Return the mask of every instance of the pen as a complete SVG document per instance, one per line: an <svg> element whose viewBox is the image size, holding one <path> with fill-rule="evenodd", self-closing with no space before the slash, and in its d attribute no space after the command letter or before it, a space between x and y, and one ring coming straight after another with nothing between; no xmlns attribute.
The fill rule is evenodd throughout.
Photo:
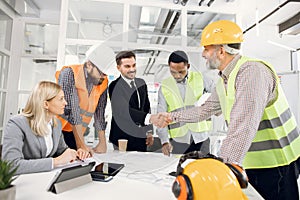
<svg viewBox="0 0 300 200"><path fill-rule="evenodd" d="M78 156L76 157L77 159L78 160L82 162L84 162L84 160L80 159Z"/></svg>

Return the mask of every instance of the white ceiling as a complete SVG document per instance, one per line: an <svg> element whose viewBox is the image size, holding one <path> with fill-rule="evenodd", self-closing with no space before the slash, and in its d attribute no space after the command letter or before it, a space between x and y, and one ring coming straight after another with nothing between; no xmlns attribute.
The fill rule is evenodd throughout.
<svg viewBox="0 0 300 200"><path fill-rule="evenodd" d="M61 0L35 0L33 1L34 3L39 9L44 10L60 10L61 6Z"/></svg>
<svg viewBox="0 0 300 200"><path fill-rule="evenodd" d="M290 58L290 52L287 48L294 49L300 49L300 36L291 36L278 34L278 24L284 21L299 12L300 8L300 1L288 4L281 8L278 7L286 1L278 0L255 0L251 1L245 0L217 0L213 1L210 7L206 6L209 0L204 0L201 9L208 12L200 12L198 4L200 0L188 0L186 7L190 10L196 10L196 12L188 12L187 18L188 44L192 47L198 47L202 29L210 22L220 19L227 19L234 20L232 16L224 13L231 11L237 14L237 21L245 32L245 43L243 46L243 51L251 56L267 59L276 67L285 66ZM170 29L171 23L175 21L176 12L183 7L179 4L175 6L172 0L133 0L127 2L137 2L138 6L130 6L130 12L129 27L133 29L138 29L129 33L129 40L138 44L148 44L169 45L179 44L182 38L181 33L181 20L178 20L174 27ZM115 2L118 0L107 1L69 0L69 20L67 36L71 38L83 38L101 40L105 39L113 41L121 41L123 22L123 5ZM61 4L61 0L26 0L34 3L41 13L49 12L58 14L49 16L58 19ZM157 67L165 63L168 52L162 52L156 57L157 52L150 51L146 52L139 51L144 60L144 68L149 67L152 62L156 62ZM262 19L276 9L278 10L264 20L258 26L248 29L258 21ZM79 54L83 54L87 47L77 48L79 47L70 47L69 51L72 52L80 50ZM166 21L167 16L170 11L174 11L164 31L163 25ZM141 6L142 1L147 5ZM149 59L152 55L155 59ZM115 47L117 52L120 48ZM149 2L153 3L150 7Z"/></svg>

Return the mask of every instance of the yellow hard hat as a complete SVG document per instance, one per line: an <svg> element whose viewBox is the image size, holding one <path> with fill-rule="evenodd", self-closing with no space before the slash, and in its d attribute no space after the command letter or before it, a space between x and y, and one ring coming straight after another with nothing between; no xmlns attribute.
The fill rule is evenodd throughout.
<svg viewBox="0 0 300 200"><path fill-rule="evenodd" d="M204 46L210 45L227 44L239 43L243 42L243 33L240 27L235 23L231 21L227 20L220 20L211 23L206 26L202 32L201 41L201 45Z"/></svg>
<svg viewBox="0 0 300 200"><path fill-rule="evenodd" d="M218 160L210 158L206 158L204 159L198 159L186 165L181 174L177 176L175 181L173 185L173 192L179 200L183 199L204 200L210 199L211 200L216 200L220 199L225 200L244 200L248 199L244 193L242 192L240 184L236 176L226 164Z"/></svg>

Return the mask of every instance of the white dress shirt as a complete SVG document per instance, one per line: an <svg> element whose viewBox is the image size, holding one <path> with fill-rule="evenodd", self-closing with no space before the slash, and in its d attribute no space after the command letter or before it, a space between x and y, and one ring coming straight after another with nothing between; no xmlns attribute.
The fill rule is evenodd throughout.
<svg viewBox="0 0 300 200"><path fill-rule="evenodd" d="M52 120L47 124L48 130L48 134L45 136L44 137L47 149L46 154L47 158L51 152L53 148L53 144L52 131L52 127L53 123Z"/></svg>

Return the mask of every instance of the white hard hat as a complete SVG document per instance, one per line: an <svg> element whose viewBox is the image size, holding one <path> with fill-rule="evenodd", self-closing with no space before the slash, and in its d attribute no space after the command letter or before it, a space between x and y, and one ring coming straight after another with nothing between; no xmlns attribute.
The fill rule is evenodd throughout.
<svg viewBox="0 0 300 200"><path fill-rule="evenodd" d="M103 44L98 44L91 47L90 47L86 53L86 61L91 61L98 69L104 73L106 73L110 67L116 66L115 61L115 54L113 50L109 47Z"/></svg>

